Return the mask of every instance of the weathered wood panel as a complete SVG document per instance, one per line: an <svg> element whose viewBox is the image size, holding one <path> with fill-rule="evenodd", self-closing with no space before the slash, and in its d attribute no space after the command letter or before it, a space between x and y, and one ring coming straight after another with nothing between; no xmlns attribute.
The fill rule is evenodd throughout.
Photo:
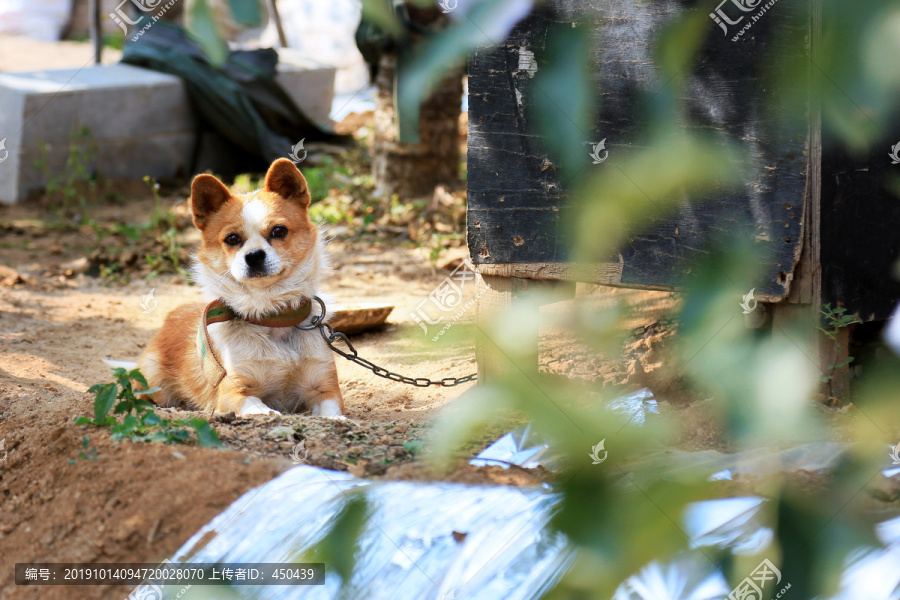
<svg viewBox="0 0 900 600"><path fill-rule="evenodd" d="M473 54L469 66L468 242L474 263L568 263L571 237L566 227L567 191L556 170L545 166L554 159L543 148L529 121L531 70L526 69L532 52L540 71L548 28L559 22L592 30L594 76L600 100L595 129L585 132L585 160L589 165L588 144L606 138L611 158L589 168L615 168L615 156L647 142L646 104L665 86L652 62L652 43L660 29L684 11L702 9L693 3L652 0L641 2L614 0L575 2L555 1L519 25L502 47ZM712 238L727 232L748 231L755 241L764 274L757 287L759 294L775 298L785 297L800 250L806 185L808 135L806 126L789 131L773 117L774 96L762 75L775 61L807 50L779 40L785 31L809 28L806 2L778 5L756 21L740 41L731 41L739 27L733 26L727 38L711 19L709 33L690 77L682 126L704 131L722 143L736 143L747 149L750 160L741 187L726 194L708 194L685 197L674 214L663 215L620 249L622 271L620 284L656 288L682 285L688 282L692 265ZM638 184L655 173L628 173Z"/></svg>
<svg viewBox="0 0 900 600"><path fill-rule="evenodd" d="M889 153L892 146L900 140L900 127L885 133L883 141L874 145L871 152L861 156L848 153L835 144L829 144L822 161L821 228L820 245L822 292L822 304L842 305L865 321L882 320L890 316L900 297L897 269L900 246L900 204L890 189L896 189L900 165L893 165Z"/></svg>

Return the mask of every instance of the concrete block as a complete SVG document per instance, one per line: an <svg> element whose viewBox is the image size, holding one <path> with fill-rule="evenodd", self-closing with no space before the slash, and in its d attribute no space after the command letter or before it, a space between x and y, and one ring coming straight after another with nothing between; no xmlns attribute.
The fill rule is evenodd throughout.
<svg viewBox="0 0 900 600"><path fill-rule="evenodd" d="M0 141L5 140L5 151L0 149L0 202L8 204L23 201L31 191L43 189L51 176L64 170L70 151L81 152L86 168L107 177L127 178L189 176L197 126L183 83L177 77L122 64L63 70L20 73L0 73ZM329 113L333 96L335 69L286 62L279 65L278 81L311 118L322 123L330 123ZM75 143L81 130L89 132L86 144Z"/></svg>
<svg viewBox="0 0 900 600"><path fill-rule="evenodd" d="M70 151L81 152L86 168L113 177L169 176L188 167L195 122L184 87L177 77L125 65L119 65L23 73L0 74L0 139L5 137L9 157L0 166L0 202L11 203L21 201L33 190L42 189L51 177L65 168ZM84 144L79 143L79 129L89 132Z"/></svg>
<svg viewBox="0 0 900 600"><path fill-rule="evenodd" d="M316 65L282 49L279 53L278 72L275 79L312 120L332 127L331 111L335 86L336 68Z"/></svg>

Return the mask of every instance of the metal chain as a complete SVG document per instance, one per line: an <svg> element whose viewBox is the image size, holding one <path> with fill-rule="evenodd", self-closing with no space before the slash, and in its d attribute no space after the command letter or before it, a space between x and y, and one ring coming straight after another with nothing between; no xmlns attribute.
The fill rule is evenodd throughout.
<svg viewBox="0 0 900 600"><path fill-rule="evenodd" d="M373 372L377 376L401 383L422 387L437 386L450 387L477 380L477 372L461 377L449 377L439 380L432 380L424 377L414 378L395 373L376 365L370 361L359 356L357 351L348 338L344 333L335 331L329 324L324 322L326 311L324 302L318 297L314 295L313 299L321 306L321 315L313 316L310 325L304 326L297 325L298 329L307 330L318 329L332 351L350 361ZM347 352L335 345L336 340L347 346Z"/></svg>

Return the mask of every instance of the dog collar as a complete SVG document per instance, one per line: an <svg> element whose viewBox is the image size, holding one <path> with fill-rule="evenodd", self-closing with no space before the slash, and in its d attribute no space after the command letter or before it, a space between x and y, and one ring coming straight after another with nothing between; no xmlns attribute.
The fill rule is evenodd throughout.
<svg viewBox="0 0 900 600"><path fill-rule="evenodd" d="M258 318L250 318L239 316L233 309L220 299L215 300L206 306L203 313L197 335L197 346L203 371L211 384L215 387L219 385L227 373L220 359L213 346L208 330L209 325L237 319L261 326L274 328L293 327L302 323L311 314L312 302L309 298L302 300L300 305L295 308L270 314L265 314Z"/></svg>

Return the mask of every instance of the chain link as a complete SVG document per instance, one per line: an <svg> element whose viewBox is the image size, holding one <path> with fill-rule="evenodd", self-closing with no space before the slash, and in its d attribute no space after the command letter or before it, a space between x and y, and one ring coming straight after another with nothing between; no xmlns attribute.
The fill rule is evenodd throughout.
<svg viewBox="0 0 900 600"><path fill-rule="evenodd" d="M324 302L315 295L313 298L319 305L321 309L321 314L313 317L309 326L296 326L300 329L305 330L318 329L332 351L350 361L362 367L371 371L377 376L401 383L421 387L438 386L451 387L477 380L477 372L461 377L448 377L437 381L422 377L414 378L395 373L376 365L370 361L359 356L357 351L348 338L344 333L335 331L329 324L324 322L326 311ZM347 346L347 352L335 345L335 342L340 342Z"/></svg>

